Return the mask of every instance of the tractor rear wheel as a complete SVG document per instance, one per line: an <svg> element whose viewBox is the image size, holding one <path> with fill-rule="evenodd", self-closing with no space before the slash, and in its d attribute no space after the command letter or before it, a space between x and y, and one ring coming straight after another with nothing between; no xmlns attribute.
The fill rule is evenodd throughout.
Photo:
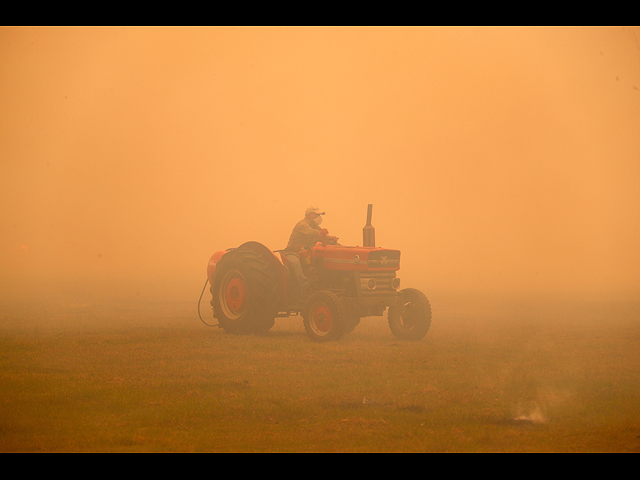
<svg viewBox="0 0 640 480"><path fill-rule="evenodd" d="M397 304L389 307L388 314L388 320L389 326L392 332L397 338L405 340L422 340L430 328L432 314L430 305L426 296L418 290L409 288L399 291L399 300Z"/></svg>
<svg viewBox="0 0 640 480"><path fill-rule="evenodd" d="M266 334L274 324L274 320L277 313L278 288L279 282L276 272L271 267L270 263L257 252L250 249L236 249L225 254L220 260L217 265L214 283L211 288L214 315L218 320L220 325L226 332L234 334Z"/></svg>
<svg viewBox="0 0 640 480"><path fill-rule="evenodd" d="M346 315L342 301L337 295L330 291L326 290L321 290L312 294L307 301L303 317L305 329L309 337L316 342L326 342L340 339L345 332Z"/></svg>

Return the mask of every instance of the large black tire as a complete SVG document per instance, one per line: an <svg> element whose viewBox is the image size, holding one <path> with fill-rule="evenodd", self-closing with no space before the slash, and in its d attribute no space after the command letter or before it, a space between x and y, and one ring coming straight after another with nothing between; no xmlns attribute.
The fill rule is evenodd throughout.
<svg viewBox="0 0 640 480"><path fill-rule="evenodd" d="M255 250L239 248L226 253L217 264L214 280L211 290L214 315L218 320L220 325L226 332L234 334L266 334L273 325L278 309L278 295L279 281L278 274L269 260Z"/></svg>
<svg viewBox="0 0 640 480"><path fill-rule="evenodd" d="M343 303L339 297L331 291L325 290L321 290L312 294L307 301L303 316L304 325L308 336L314 341L321 343L339 339L344 335L346 316Z"/></svg>
<svg viewBox="0 0 640 480"><path fill-rule="evenodd" d="M426 296L418 290L409 288L399 291L399 300L397 304L389 307L388 316L388 322L391 330L395 337L404 340L411 340L415 341L423 339L430 327L432 315L430 304Z"/></svg>

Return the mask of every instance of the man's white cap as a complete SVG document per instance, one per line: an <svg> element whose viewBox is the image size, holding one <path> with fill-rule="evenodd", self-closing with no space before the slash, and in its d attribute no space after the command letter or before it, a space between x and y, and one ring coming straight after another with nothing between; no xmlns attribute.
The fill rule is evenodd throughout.
<svg viewBox="0 0 640 480"><path fill-rule="evenodd" d="M325 213L326 212L322 212L319 208L311 206L307 208L305 212L305 216L306 216L311 213L315 213L319 215L324 215Z"/></svg>

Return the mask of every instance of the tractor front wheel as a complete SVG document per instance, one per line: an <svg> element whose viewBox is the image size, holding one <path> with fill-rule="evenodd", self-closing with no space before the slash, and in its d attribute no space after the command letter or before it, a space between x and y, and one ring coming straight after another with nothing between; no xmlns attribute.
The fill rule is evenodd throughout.
<svg viewBox="0 0 640 480"><path fill-rule="evenodd" d="M391 330L395 337L404 340L413 340L415 341L423 339L430 327L432 314L429 302L426 296L418 290L409 288L400 291L397 305L389 306L388 317L388 322Z"/></svg>
<svg viewBox="0 0 640 480"><path fill-rule="evenodd" d="M303 317L305 329L309 337L316 342L327 342L341 338L345 332L346 315L343 304L338 296L331 292L326 290L322 290L312 294L307 301Z"/></svg>

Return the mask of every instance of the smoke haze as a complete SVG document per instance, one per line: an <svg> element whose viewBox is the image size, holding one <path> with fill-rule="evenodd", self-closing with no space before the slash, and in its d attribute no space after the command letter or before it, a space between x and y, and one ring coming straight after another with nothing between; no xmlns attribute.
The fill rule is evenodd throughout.
<svg viewBox="0 0 640 480"><path fill-rule="evenodd" d="M346 245L361 244L367 204L372 203L377 245L402 250L402 284L422 289L429 297L444 292L575 295L639 300L640 275L640 28L9 28L0 28L0 273L5 297L64 284L80 285L89 291L106 283L128 285L122 295L151 291L158 285L176 298L193 301L203 284L210 254L254 239L275 250L285 247L292 228L310 204L326 210L324 225Z"/></svg>

